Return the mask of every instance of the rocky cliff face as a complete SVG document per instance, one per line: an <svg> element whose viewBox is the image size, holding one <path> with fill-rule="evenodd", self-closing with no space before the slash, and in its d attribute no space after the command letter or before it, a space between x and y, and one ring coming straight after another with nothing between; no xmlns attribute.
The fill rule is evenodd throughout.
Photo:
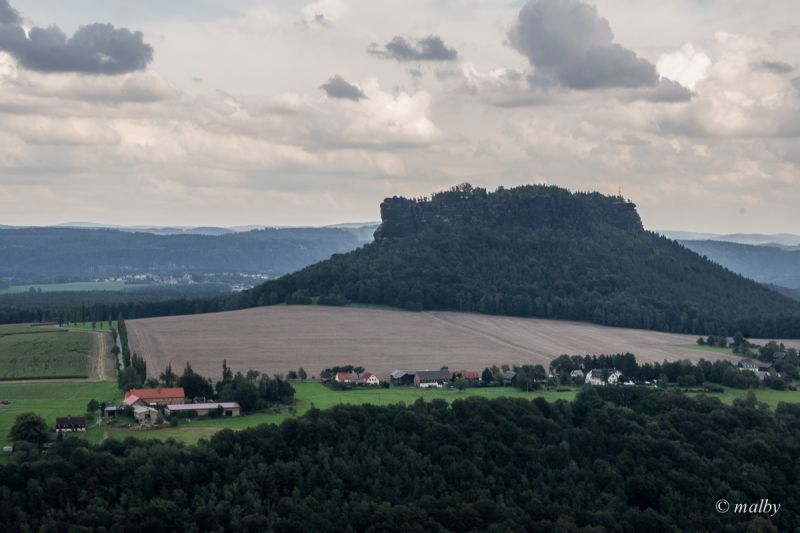
<svg viewBox="0 0 800 533"><path fill-rule="evenodd" d="M619 197L604 196L598 193L572 193L562 188L547 186L526 186L490 192L464 184L449 191L436 194L430 199L415 200L398 197L387 198L380 204L382 223L375 233L375 240L412 236L425 229L440 229L453 224L471 225L484 224L495 226L525 226L533 229L548 227L588 231L595 225L606 225L633 232L643 231L643 226L634 204Z"/></svg>

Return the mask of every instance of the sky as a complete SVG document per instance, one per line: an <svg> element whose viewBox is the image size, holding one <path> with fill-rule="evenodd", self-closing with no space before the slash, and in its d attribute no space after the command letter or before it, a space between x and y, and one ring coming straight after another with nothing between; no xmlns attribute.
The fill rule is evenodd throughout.
<svg viewBox="0 0 800 533"><path fill-rule="evenodd" d="M43 225L79 221L126 225L315 225L378 220L381 199L396 195L419 197L465 182L488 188L536 183L622 195L636 203L647 228L709 232L800 232L800 24L794 0L537 0L523 1L439 0L318 0L313 2L230 0L0 0L0 225Z"/></svg>

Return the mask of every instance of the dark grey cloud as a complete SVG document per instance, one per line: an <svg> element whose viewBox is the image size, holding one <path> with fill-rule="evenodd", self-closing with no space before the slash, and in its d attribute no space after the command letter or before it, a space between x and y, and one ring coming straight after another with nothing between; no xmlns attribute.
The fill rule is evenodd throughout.
<svg viewBox="0 0 800 533"><path fill-rule="evenodd" d="M577 0L531 0L522 8L509 36L510 45L527 57L530 63L536 68L537 76L549 78L561 85L572 89L583 90L618 88L656 87L660 81L654 65L613 41L613 33L607 20L599 16L596 8Z"/></svg>
<svg viewBox="0 0 800 533"><path fill-rule="evenodd" d="M366 97L362 90L357 86L346 81L345 79L338 75L333 75L327 82L320 86L330 98L347 99L357 101Z"/></svg>
<svg viewBox="0 0 800 533"><path fill-rule="evenodd" d="M8 4L8 0L0 0L0 49L12 55L25 68L41 72L73 72L85 74L96 74L113 75L142 70L153 60L153 48L144 42L142 33L123 28L116 28L112 25L98 23L82 26L69 38L57 25L46 28L34 27L26 34L21 25L19 14Z"/></svg>
<svg viewBox="0 0 800 533"><path fill-rule="evenodd" d="M644 100L652 102L671 103L685 102L691 100L692 93L689 89L674 81L661 77L655 88L648 88L635 91L634 99Z"/></svg>
<svg viewBox="0 0 800 533"><path fill-rule="evenodd" d="M779 74L787 73L792 71L793 69L792 65L784 62L776 61L763 60L760 65L763 69Z"/></svg>
<svg viewBox="0 0 800 533"><path fill-rule="evenodd" d="M19 13L12 7L10 5L8 0L0 0L0 24L4 25L7 24L13 24L18 25L22 22Z"/></svg>
<svg viewBox="0 0 800 533"><path fill-rule="evenodd" d="M414 61L452 61L458 57L458 53L454 48L448 47L440 37L435 35L431 35L413 41L400 36L396 36L382 47L376 43L372 43L367 50L370 54L403 62Z"/></svg>

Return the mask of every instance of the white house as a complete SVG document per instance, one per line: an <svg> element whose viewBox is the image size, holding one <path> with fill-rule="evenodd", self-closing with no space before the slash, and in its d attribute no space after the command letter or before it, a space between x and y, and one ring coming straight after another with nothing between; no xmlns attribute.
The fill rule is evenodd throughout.
<svg viewBox="0 0 800 533"><path fill-rule="evenodd" d="M363 381L367 385L379 385L380 381L376 375L369 372L365 372L361 374L360 381Z"/></svg>
<svg viewBox="0 0 800 533"><path fill-rule="evenodd" d="M623 373L613 369L593 369L586 375L585 384L598 386L613 385L617 385Z"/></svg>

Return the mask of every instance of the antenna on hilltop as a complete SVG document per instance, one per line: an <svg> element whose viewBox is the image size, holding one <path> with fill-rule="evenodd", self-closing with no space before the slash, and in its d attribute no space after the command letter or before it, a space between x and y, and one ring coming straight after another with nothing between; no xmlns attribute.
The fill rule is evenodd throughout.
<svg viewBox="0 0 800 533"><path fill-rule="evenodd" d="M621 199L623 197L622 192L622 188L620 184L618 191L618 195Z"/></svg>

